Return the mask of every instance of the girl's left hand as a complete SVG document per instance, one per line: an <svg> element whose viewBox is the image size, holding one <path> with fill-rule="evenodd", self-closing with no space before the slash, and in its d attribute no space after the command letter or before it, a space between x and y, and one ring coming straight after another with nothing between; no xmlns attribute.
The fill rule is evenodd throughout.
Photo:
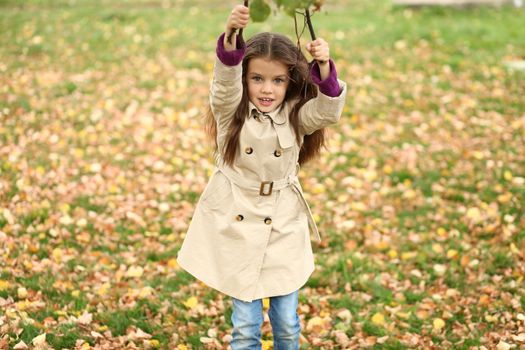
<svg viewBox="0 0 525 350"><path fill-rule="evenodd" d="M330 59L329 46L327 42L324 39L320 38L315 39L317 40L307 43L306 48L313 58L315 60L319 62L328 63L329 59Z"/></svg>

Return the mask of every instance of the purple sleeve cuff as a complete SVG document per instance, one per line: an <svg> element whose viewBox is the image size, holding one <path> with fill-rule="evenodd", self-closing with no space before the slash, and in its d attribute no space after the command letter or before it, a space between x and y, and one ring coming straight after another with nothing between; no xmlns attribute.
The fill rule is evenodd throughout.
<svg viewBox="0 0 525 350"><path fill-rule="evenodd" d="M244 56L246 47L244 42L240 42L238 34L237 36L236 45L237 49L232 51L227 51L224 47L224 40L225 32L219 38L217 43L216 52L217 56L224 65L231 66L235 66L239 64L242 60Z"/></svg>
<svg viewBox="0 0 525 350"><path fill-rule="evenodd" d="M339 85L337 78L337 73L334 62L330 58L329 62L330 66L330 74L325 80L321 80L320 71L318 63L314 62L311 67L310 72L311 77L314 83L318 85L320 92L327 96L332 97L337 97L341 94L342 90Z"/></svg>

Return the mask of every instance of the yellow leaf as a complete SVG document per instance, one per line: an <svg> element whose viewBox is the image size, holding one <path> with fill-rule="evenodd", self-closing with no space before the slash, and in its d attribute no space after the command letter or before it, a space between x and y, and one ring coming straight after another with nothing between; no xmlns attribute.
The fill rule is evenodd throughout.
<svg viewBox="0 0 525 350"><path fill-rule="evenodd" d="M508 170L504 171L504 179L508 181L511 181L513 178L512 172Z"/></svg>
<svg viewBox="0 0 525 350"><path fill-rule="evenodd" d="M446 273L447 269L447 266L442 264L434 264L433 268L435 272L438 276L442 276Z"/></svg>
<svg viewBox="0 0 525 350"><path fill-rule="evenodd" d="M114 194L118 193L119 191L119 187L114 184L111 184L108 189L109 193Z"/></svg>
<svg viewBox="0 0 525 350"><path fill-rule="evenodd" d="M321 310L319 314L320 317L324 319L325 317L330 316L330 312L326 310Z"/></svg>
<svg viewBox="0 0 525 350"><path fill-rule="evenodd" d="M351 205L352 210L359 211L363 211L367 210L367 205L362 202L352 202Z"/></svg>
<svg viewBox="0 0 525 350"><path fill-rule="evenodd" d="M389 243L385 241L381 241L379 242L375 244L377 245L375 245L378 250L383 251L389 248Z"/></svg>
<svg viewBox="0 0 525 350"><path fill-rule="evenodd" d="M56 262L60 262L63 255L63 251L59 248L54 248L52 252L53 260Z"/></svg>
<svg viewBox="0 0 525 350"><path fill-rule="evenodd" d="M490 315L486 315L485 318L486 321L490 323L494 323L498 321L498 317L496 316Z"/></svg>
<svg viewBox="0 0 525 350"><path fill-rule="evenodd" d="M269 298L264 298L263 301L263 305L264 309L268 310L270 306L270 303Z"/></svg>
<svg viewBox="0 0 525 350"><path fill-rule="evenodd" d="M437 230L437 234L441 237L446 237L447 233L447 232L443 227L439 227Z"/></svg>
<svg viewBox="0 0 525 350"><path fill-rule="evenodd" d="M149 297L153 294L154 290L152 287L148 286L147 287L143 287L139 292L138 297L140 299L144 299Z"/></svg>
<svg viewBox="0 0 525 350"><path fill-rule="evenodd" d="M388 256L392 259L394 259L398 257L398 254L396 250L392 249L390 250L389 250L387 254L388 254Z"/></svg>
<svg viewBox="0 0 525 350"><path fill-rule="evenodd" d="M17 291L18 297L19 299L23 299L27 298L28 294L27 289L23 287L19 287Z"/></svg>
<svg viewBox="0 0 525 350"><path fill-rule="evenodd" d="M273 345L273 341L271 340L263 340L261 341L262 345L262 349L265 350L269 350Z"/></svg>
<svg viewBox="0 0 525 350"><path fill-rule="evenodd" d="M321 194L325 192L326 192L326 187L322 184L318 183L314 185L311 191L315 194Z"/></svg>
<svg viewBox="0 0 525 350"><path fill-rule="evenodd" d="M149 345L154 348L159 348L160 346L160 342L156 339L153 339L149 340Z"/></svg>
<svg viewBox="0 0 525 350"><path fill-rule="evenodd" d="M444 253L443 252L444 250L442 245L438 244L439 243L434 243L433 245L432 243L432 248L433 252L437 253L438 254Z"/></svg>
<svg viewBox="0 0 525 350"><path fill-rule="evenodd" d="M75 158L79 158L79 159L84 157L84 150L79 148L75 148L74 151L74 156Z"/></svg>
<svg viewBox="0 0 525 350"><path fill-rule="evenodd" d="M417 193L412 189L407 189L403 194L403 198L408 199L412 199L416 197Z"/></svg>
<svg viewBox="0 0 525 350"><path fill-rule="evenodd" d="M28 252L32 254L34 254L38 252L39 251L39 247L33 244L29 244L27 248Z"/></svg>
<svg viewBox="0 0 525 350"><path fill-rule="evenodd" d="M472 153L474 157L475 158L479 160L483 159L484 156L482 152L478 151L475 151Z"/></svg>
<svg viewBox="0 0 525 350"><path fill-rule="evenodd" d="M43 346L46 342L46 333L44 333L32 339L32 341L33 345L38 346Z"/></svg>
<svg viewBox="0 0 525 350"><path fill-rule="evenodd" d="M188 350L187 346L182 344L179 344L177 347L177 349L182 350Z"/></svg>
<svg viewBox="0 0 525 350"><path fill-rule="evenodd" d="M0 280L0 291L1 291L5 290L9 288L9 282L4 280Z"/></svg>
<svg viewBox="0 0 525 350"><path fill-rule="evenodd" d="M103 296L107 294L110 288L110 284L109 283L105 283L101 286L100 286L96 292L98 295Z"/></svg>
<svg viewBox="0 0 525 350"><path fill-rule="evenodd" d="M167 263L168 267L173 268L179 267L178 266L177 259L173 258L167 261L169 262Z"/></svg>
<svg viewBox="0 0 525 350"><path fill-rule="evenodd" d="M447 251L447 258L451 259L455 258L458 254L458 251L453 249L451 249Z"/></svg>
<svg viewBox="0 0 525 350"><path fill-rule="evenodd" d="M318 316L315 316L308 321L306 327L307 331L319 330L323 328L324 324L324 322L322 318Z"/></svg>
<svg viewBox="0 0 525 350"><path fill-rule="evenodd" d="M497 345L496 349L499 350L510 350L512 348L511 345L511 344L505 342L501 340L500 340L498 344Z"/></svg>
<svg viewBox="0 0 525 350"><path fill-rule="evenodd" d="M444 320L440 318L435 318L433 322L433 328L436 330L440 330L445 327L445 322Z"/></svg>
<svg viewBox="0 0 525 350"><path fill-rule="evenodd" d="M153 149L153 154L159 157L163 155L164 155L165 152L163 148L159 146L158 146Z"/></svg>
<svg viewBox="0 0 525 350"><path fill-rule="evenodd" d="M510 201L512 198L512 194L511 192L507 192L505 193L500 195L499 194L497 198L498 202L502 203L506 203Z"/></svg>
<svg viewBox="0 0 525 350"><path fill-rule="evenodd" d="M132 266L127 270L126 275L126 277L140 277L143 275L144 269L140 266Z"/></svg>
<svg viewBox="0 0 525 350"><path fill-rule="evenodd" d="M364 177L367 182L371 182L375 180L377 177L377 172L373 170L369 170L371 171L365 171L363 174Z"/></svg>
<svg viewBox="0 0 525 350"><path fill-rule="evenodd" d="M65 203L63 203L59 206L59 210L64 214L68 213L70 209L70 208L69 204Z"/></svg>
<svg viewBox="0 0 525 350"><path fill-rule="evenodd" d="M198 299L196 297L192 296L193 297L188 298L183 304L188 308L192 309L193 308L198 304Z"/></svg>
<svg viewBox="0 0 525 350"><path fill-rule="evenodd" d="M17 309L21 311L25 310L31 306L31 302L26 300L22 301L20 301L16 303L16 305Z"/></svg>
<svg viewBox="0 0 525 350"><path fill-rule="evenodd" d="M397 312L396 315L401 318L405 319L409 319L410 315L410 313L402 312Z"/></svg>
<svg viewBox="0 0 525 350"><path fill-rule="evenodd" d="M382 325L386 322L385 321L384 315L378 312L379 313L374 314L372 318L372 323L376 324L377 325Z"/></svg>
<svg viewBox="0 0 525 350"><path fill-rule="evenodd" d="M480 208L474 207L468 209L466 214L467 218L475 220L479 220L481 216L481 213L479 209Z"/></svg>
<svg viewBox="0 0 525 350"><path fill-rule="evenodd" d="M401 256L401 259L404 260L408 260L413 258L417 256L417 253L415 252L403 252Z"/></svg>

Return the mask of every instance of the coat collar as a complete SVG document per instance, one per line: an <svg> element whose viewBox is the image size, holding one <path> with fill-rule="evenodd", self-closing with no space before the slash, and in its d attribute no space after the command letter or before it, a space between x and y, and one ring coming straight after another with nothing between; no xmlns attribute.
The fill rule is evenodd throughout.
<svg viewBox="0 0 525 350"><path fill-rule="evenodd" d="M250 101L249 103L249 107L250 115L253 115L253 113L258 113L256 114L262 115L271 119L274 124L283 124L287 123L288 119L285 114L280 112L285 108L285 104L283 103L280 107L273 111L268 113L264 112L260 112L254 104Z"/></svg>
<svg viewBox="0 0 525 350"><path fill-rule="evenodd" d="M289 121L284 110L286 109L284 102L280 107L273 111L268 113L264 113L259 111L254 104L250 100L249 105L249 116L251 116L255 113L264 116L268 118L272 121L272 125L276 131L281 148L285 149L293 146L294 138L292 131L289 124Z"/></svg>

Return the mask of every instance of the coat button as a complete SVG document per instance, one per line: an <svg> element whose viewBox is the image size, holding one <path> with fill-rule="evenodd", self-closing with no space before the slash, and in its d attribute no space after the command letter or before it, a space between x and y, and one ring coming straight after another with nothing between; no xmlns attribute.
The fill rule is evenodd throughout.
<svg viewBox="0 0 525 350"><path fill-rule="evenodd" d="M268 217L264 219L264 223L268 225L270 225L272 223L272 219L269 217Z"/></svg>
<svg viewBox="0 0 525 350"><path fill-rule="evenodd" d="M243 215L240 214L236 216L236 220L238 221L242 221L244 219Z"/></svg>
<svg viewBox="0 0 525 350"><path fill-rule="evenodd" d="M280 150L275 150L274 152L274 156L276 157L280 157L282 155L282 151L279 149Z"/></svg>
<svg viewBox="0 0 525 350"><path fill-rule="evenodd" d="M245 153L250 154L254 153L253 152L253 149L250 147L248 147L245 149Z"/></svg>

